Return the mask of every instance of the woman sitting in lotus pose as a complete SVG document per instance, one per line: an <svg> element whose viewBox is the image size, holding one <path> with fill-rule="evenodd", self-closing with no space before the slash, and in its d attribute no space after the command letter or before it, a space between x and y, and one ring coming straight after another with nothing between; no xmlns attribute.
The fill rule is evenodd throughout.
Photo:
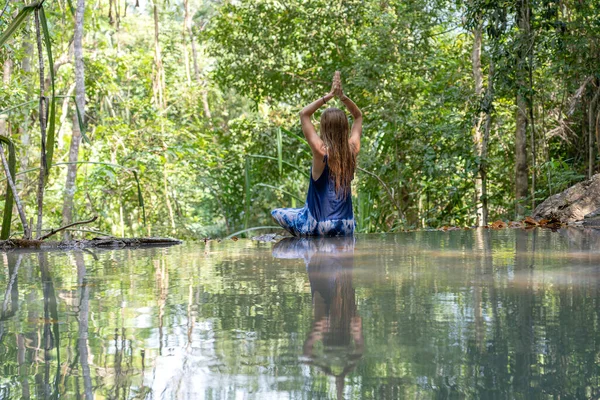
<svg viewBox="0 0 600 400"><path fill-rule="evenodd" d="M302 130L312 151L313 156L310 180L306 203L303 208L280 208L272 211L272 216L281 226L295 236L332 236L353 234L355 227L350 190L356 166L356 159L359 152L362 129L362 113L353 101L343 94L341 85L340 74L336 72L333 79L332 89L328 94L308 105L300 113ZM320 137L311 121L311 115L334 97L338 97L351 113L354 119L351 130L349 129L348 118L342 110L335 108L328 108L322 113L320 121Z"/></svg>

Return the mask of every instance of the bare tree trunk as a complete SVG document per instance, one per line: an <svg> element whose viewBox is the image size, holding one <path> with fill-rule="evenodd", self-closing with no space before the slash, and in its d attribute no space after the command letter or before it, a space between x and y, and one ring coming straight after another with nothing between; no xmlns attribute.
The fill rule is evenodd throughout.
<svg viewBox="0 0 600 400"><path fill-rule="evenodd" d="M191 86L191 75L190 62L186 36L188 36L188 31L191 31L188 27L191 23L191 18L189 12L189 0L184 0L184 21L182 34L185 66L187 82L188 82L188 86ZM190 40L192 40L192 37L190 33Z"/></svg>
<svg viewBox="0 0 600 400"><path fill-rule="evenodd" d="M63 207L62 214L62 224L65 225L72 223L73 219L75 185L77 173L77 164L68 164L67 173L65 186ZM81 141L81 133L77 117L76 112L73 112L73 124L72 135L69 152L69 162L77 162L79 149ZM66 231L63 234L63 240L71 240L71 236L70 232Z"/></svg>
<svg viewBox="0 0 600 400"><path fill-rule="evenodd" d="M597 106L600 95L600 87L596 92L593 98L590 103L588 111L588 122L589 126L588 131L588 145L589 149L588 160L588 178L590 178L594 175L595 165L595 151L594 142L596 130L596 123L595 112L598 108Z"/></svg>
<svg viewBox="0 0 600 400"><path fill-rule="evenodd" d="M63 149L64 147L65 133L63 133L65 126L67 118L69 115L69 106L71 101L71 97L72 97L75 90L75 82L69 88L66 95L63 99L63 101L61 109L61 113L60 124L56 134L57 140L57 144L59 149Z"/></svg>
<svg viewBox="0 0 600 400"><path fill-rule="evenodd" d="M196 81L200 84L200 74L198 62L198 57L194 39L193 34L191 20L191 16L189 8L189 0L184 0L184 27L187 31L189 36L192 49L193 60L194 74Z"/></svg>
<svg viewBox="0 0 600 400"><path fill-rule="evenodd" d="M484 115L480 112L477 118L473 131L473 139L475 147L475 152L479 160L478 164L479 166L475 181L476 213L476 223L479 227L487 225L483 218L482 178L480 173L481 167L481 160L483 140L481 126ZM473 32L473 37L472 63L473 75L475 86L475 95L480 105L482 101L483 83L483 75L481 67L482 26L479 21Z"/></svg>
<svg viewBox="0 0 600 400"><path fill-rule="evenodd" d="M527 46L528 52L527 56L528 62L529 85L527 99L528 97L529 121L530 121L531 153L532 158L531 161L531 210L534 210L536 206L535 191L536 193L536 176L537 170L536 151L536 134L534 114L533 82L533 60L534 52L533 48L534 44L534 38L531 32L530 19L531 21L531 8L528 12L529 17L527 21Z"/></svg>
<svg viewBox="0 0 600 400"><path fill-rule="evenodd" d="M29 28L32 24L28 21L24 22L25 27L22 42L24 53L23 59L21 63L21 68L27 75L24 81L26 88L28 98L32 96L32 91L31 78L30 74L32 70L31 65L31 61L33 57L33 45ZM27 169L29 160L30 137L29 128L29 114L23 120L19 127L20 131L21 150L20 153L20 169ZM21 176L21 178L17 184L17 188L21 190L28 185L28 178L26 174Z"/></svg>
<svg viewBox="0 0 600 400"><path fill-rule="evenodd" d="M76 107L80 112L82 121L84 121L85 115L85 86L84 75L83 52L83 38L84 20L85 0L77 0L77 6L75 18L74 47ZM75 185L77 173L77 164L69 164L67 169L62 216L62 224L65 225L72 223L73 217ZM79 146L81 142L81 130L77 113L75 109L72 116L73 124L72 135L69 152L69 162L74 163L78 161ZM71 234L66 230L63 234L64 240L71 240Z"/></svg>
<svg viewBox="0 0 600 400"><path fill-rule="evenodd" d="M11 58L10 59L11 54L9 53L8 53L4 62L3 67L3 83L6 85L10 84L13 62Z"/></svg>
<svg viewBox="0 0 600 400"><path fill-rule="evenodd" d="M522 217L525 213L525 203L528 193L528 162L526 138L526 134L528 121L527 116L527 100L524 92L527 87L525 82L527 73L526 69L527 39L529 35L529 28L530 8L528 0L519 0L519 4L516 16L519 28L521 38L519 48L517 52L517 88L516 103L517 107L516 124L515 149L515 186L516 218Z"/></svg>
<svg viewBox="0 0 600 400"><path fill-rule="evenodd" d="M167 163L166 158L163 170L164 184L165 199L170 219L171 225L172 230L174 231L175 229L175 225L173 209L171 203L169 196L168 180Z"/></svg>
<svg viewBox="0 0 600 400"><path fill-rule="evenodd" d="M9 51L6 57L3 67L3 83L5 87L10 85L13 62L10 57L11 55ZM2 114L0 117L0 135L9 136L7 130L7 123L8 115Z"/></svg>
<svg viewBox="0 0 600 400"><path fill-rule="evenodd" d="M36 238L41 237L42 227L43 200L44 196L44 191L46 168L46 111L47 107L44 90L44 65L41 33L39 17L39 13L37 9L34 14L35 20L37 44L39 65L40 94L39 109L39 118L41 134L41 144L40 167L38 180L37 199L37 215Z"/></svg>
<svg viewBox="0 0 600 400"><path fill-rule="evenodd" d="M212 117L208 101L208 92L206 88L206 83L201 80L199 67L198 62L198 54L193 34L192 26L191 21L191 16L189 8L189 0L184 0L184 7L185 11L184 20L184 26L188 33L192 50L194 73L195 81L202 86L201 97L205 119L206 117L211 125L212 123Z"/></svg>
<svg viewBox="0 0 600 400"><path fill-rule="evenodd" d="M208 101L208 92L206 88L203 88L201 93L201 97L203 105L203 109L205 117L208 119L210 125L211 124L212 126L212 117Z"/></svg>
<svg viewBox="0 0 600 400"><path fill-rule="evenodd" d="M154 24L154 36L155 58L155 73L153 85L155 102L157 108L162 109L166 108L165 89L164 70L162 62L160 45L159 40L159 22L158 9L155 0L153 8Z"/></svg>
<svg viewBox="0 0 600 400"><path fill-rule="evenodd" d="M21 63L21 67L24 72L29 73L31 72L31 60L33 52L33 47L31 42L30 31L28 28L29 22L25 21L24 24L26 28L23 32L24 32L22 42L22 47L24 50L24 55Z"/></svg>
<svg viewBox="0 0 600 400"><path fill-rule="evenodd" d="M12 176L11 176L9 167L4 151L3 145L0 143L0 156L1 160L6 176L8 184L12 192L14 200L16 206L23 226L24 234L24 239L30 239L31 235L22 204L19 197L17 188L16 187Z"/></svg>
<svg viewBox="0 0 600 400"><path fill-rule="evenodd" d="M481 149L481 159L479 169L481 180L482 212L482 226L486 226L488 222L488 216L489 212L488 208L487 187L487 159L488 147L492 124L492 107L495 95L494 91L495 69L494 61L491 58L490 62L488 76L488 84L485 102L485 110L486 116L484 132Z"/></svg>

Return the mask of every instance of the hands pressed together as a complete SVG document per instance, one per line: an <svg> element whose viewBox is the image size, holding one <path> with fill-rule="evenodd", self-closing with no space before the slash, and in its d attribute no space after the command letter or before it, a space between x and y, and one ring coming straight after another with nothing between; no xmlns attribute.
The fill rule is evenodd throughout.
<svg viewBox="0 0 600 400"><path fill-rule="evenodd" d="M340 72L341 71L336 71L334 74L332 83L332 87L330 93L332 96L337 97L341 100L343 101L346 97L343 92L342 87Z"/></svg>

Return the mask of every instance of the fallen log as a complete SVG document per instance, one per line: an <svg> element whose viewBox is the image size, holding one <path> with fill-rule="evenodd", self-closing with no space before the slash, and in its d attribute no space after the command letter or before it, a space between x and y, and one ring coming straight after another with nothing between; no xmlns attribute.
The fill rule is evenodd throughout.
<svg viewBox="0 0 600 400"><path fill-rule="evenodd" d="M105 237L96 237L89 240L83 239L79 240L63 241L34 240L18 239L10 239L0 241L0 249L4 250L19 249L67 249L100 248L126 248L153 247L177 245L182 243L181 240L170 238L159 238L155 237L145 238L127 238Z"/></svg>

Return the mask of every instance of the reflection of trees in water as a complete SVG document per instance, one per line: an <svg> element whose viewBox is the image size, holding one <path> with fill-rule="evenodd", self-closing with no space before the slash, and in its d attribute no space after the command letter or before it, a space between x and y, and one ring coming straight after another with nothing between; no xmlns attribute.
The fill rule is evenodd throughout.
<svg viewBox="0 0 600 400"><path fill-rule="evenodd" d="M38 397L49 398L58 398L59 394L59 386L61 377L60 362L60 341L59 320L56 295L53 282L48 263L48 254L45 252L40 252L37 256L41 274L43 298L43 326L41 346L43 348L44 360L43 372L38 373L35 377L38 393ZM54 381L51 383L51 370L53 363L55 368ZM55 361L52 357L52 350L55 350Z"/></svg>
<svg viewBox="0 0 600 400"><path fill-rule="evenodd" d="M19 265L17 252L5 254L1 273L0 310L6 319L1 322L0 364L7 370L14 388L0 387L0 398L52 397L57 392L63 397L89 398L89 390L108 398L142 398L154 389L157 398L163 393L154 386L143 388L144 370L147 384L153 382L152 372L161 346L165 364L155 372L159 380L177 364L178 369L167 383L174 397L197 382L200 374L208 378L196 387L200 397L214 392L224 398L234 391L270 389L288 393L290 397L301 397L309 387L315 397L325 397L337 376L338 392L346 376L345 393L355 398L598 398L599 377L597 357L600 346L600 299L597 242L577 231L569 236L575 243L573 252L566 237L545 232L475 230L467 232L423 232L384 237L385 241L358 240L356 249L315 244L288 252L286 256L305 259L307 271L297 261L273 260L269 245L253 243L252 251L240 251L242 242L228 244L235 251L196 258L196 253L110 252L94 263L83 254L68 253L73 265L52 254L47 261L35 254L25 255ZM294 355L303 351L305 362L312 364L310 377ZM60 369L58 365L55 325L60 326ZM174 360L172 347L182 349L183 361ZM363 335L368 338L368 353L363 354ZM218 387L225 381L235 381L228 389ZM58 305L58 325L51 309ZM312 293L306 292L307 275ZM275 375L280 382L267 380Z"/></svg>
<svg viewBox="0 0 600 400"><path fill-rule="evenodd" d="M84 386L84 399L93 399L92 385L89 361L88 342L89 316L89 304L90 288L88 284L86 276L87 272L82 252L77 252L74 254L77 271L77 283L80 290L80 296L78 318L78 337L77 346Z"/></svg>
<svg viewBox="0 0 600 400"><path fill-rule="evenodd" d="M460 384L446 393L463 393L466 389L476 398L488 398L502 396L525 398L540 398L546 396L565 398L598 398L599 378L595 358L600 340L597 324L590 323L591 319L598 318L598 279L589 284L572 281L552 283L553 273L559 272L562 280L571 273L569 263L558 269L552 258L545 258L545 251L554 250L547 240L555 240L555 236L545 236L541 252L538 248L543 231L527 232L523 230L514 230L513 259L504 267L499 260L494 263L489 231L482 235L485 252L481 255L484 267L479 277L483 284L482 297L473 296L474 309L489 310L487 317L484 321L483 338L479 338L479 328L477 328L476 340L469 346L464 364L468 367L468 373L459 379ZM497 281L497 269L509 268L514 276L507 282ZM582 249L590 252L590 247Z"/></svg>
<svg viewBox="0 0 600 400"><path fill-rule="evenodd" d="M304 342L303 351L307 363L318 367L325 373L335 378L337 398L343 399L345 376L355 368L364 351L364 340L362 330L362 321L357 312L355 293L352 280L354 241L354 237L339 237L337 238L290 238L280 241L273 249L273 256L281 258L303 258L306 264L313 300L313 321L312 330Z"/></svg>

